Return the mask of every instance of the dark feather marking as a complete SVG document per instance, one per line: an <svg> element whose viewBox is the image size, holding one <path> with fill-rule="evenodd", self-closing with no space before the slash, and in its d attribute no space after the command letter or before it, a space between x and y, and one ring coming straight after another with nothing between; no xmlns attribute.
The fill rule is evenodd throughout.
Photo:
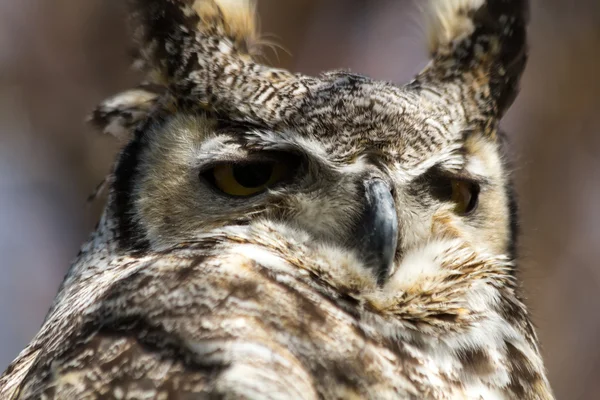
<svg viewBox="0 0 600 400"><path fill-rule="evenodd" d="M463 363L463 367L467 372L483 376L493 373L495 370L493 363L488 354L484 349L478 348L472 348L468 349L462 349L457 352L458 359Z"/></svg>

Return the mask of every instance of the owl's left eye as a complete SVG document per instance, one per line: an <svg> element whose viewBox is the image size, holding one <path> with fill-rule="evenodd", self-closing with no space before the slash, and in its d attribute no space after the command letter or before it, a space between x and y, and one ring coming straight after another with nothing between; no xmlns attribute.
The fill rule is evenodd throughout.
<svg viewBox="0 0 600 400"><path fill-rule="evenodd" d="M286 163L282 161L258 161L256 162L232 163L218 164L211 169L203 173L204 178L211 183L222 192L231 196L242 197L254 195L281 181L289 175L290 170L290 166Z"/></svg>

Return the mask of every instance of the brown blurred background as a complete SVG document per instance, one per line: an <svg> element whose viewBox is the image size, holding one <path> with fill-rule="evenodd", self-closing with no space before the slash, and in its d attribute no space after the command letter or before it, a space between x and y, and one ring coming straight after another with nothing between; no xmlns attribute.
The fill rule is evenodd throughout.
<svg viewBox="0 0 600 400"><path fill-rule="evenodd" d="M0 372L17 355L38 329L70 261L96 221L104 199L88 206L85 199L108 171L119 146L112 138L104 137L84 125L84 116L102 99L137 82L136 74L128 70L126 17L120 0L0 0ZM600 2L596 0L532 0L531 59L522 83L522 94L503 123L511 137L522 218L521 262L526 293L540 334L550 378L558 399L600 399L600 109ZM293 56L281 51L270 57L271 62L307 74L342 67L383 80L405 82L426 63L424 36L418 6L422 0L259 0L262 30L271 33Z"/></svg>

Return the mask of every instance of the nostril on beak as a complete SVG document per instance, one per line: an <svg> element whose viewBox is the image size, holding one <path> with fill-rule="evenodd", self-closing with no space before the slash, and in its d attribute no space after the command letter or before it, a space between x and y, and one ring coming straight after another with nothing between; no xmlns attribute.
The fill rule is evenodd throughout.
<svg viewBox="0 0 600 400"><path fill-rule="evenodd" d="M381 179L373 179L365 182L365 200L363 214L357 228L357 234L356 238L360 254L367 267L372 269L377 278L379 284L383 284L389 276L396 251L398 236L398 222L394 198L390 186Z"/></svg>

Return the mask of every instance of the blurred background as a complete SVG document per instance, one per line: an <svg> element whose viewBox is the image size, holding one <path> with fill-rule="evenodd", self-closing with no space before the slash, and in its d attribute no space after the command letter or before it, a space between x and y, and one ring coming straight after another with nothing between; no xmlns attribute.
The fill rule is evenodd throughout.
<svg viewBox="0 0 600 400"><path fill-rule="evenodd" d="M86 115L101 99L137 84L139 77L129 69L126 17L121 0L0 0L0 372L35 335L69 264L97 220L104 198L90 205L85 200L109 170L120 145L113 139L99 134L83 123ZM559 399L598 399L600 392L600 199L600 2L596 0L532 0L531 58L522 83L522 93L503 123L510 136L522 218L521 261L525 290L540 335L550 379ZM262 31L269 33L289 51L270 56L271 63L312 75L326 69L345 68L377 78L401 83L410 79L426 62L424 31L418 7L422 0L258 0Z"/></svg>

